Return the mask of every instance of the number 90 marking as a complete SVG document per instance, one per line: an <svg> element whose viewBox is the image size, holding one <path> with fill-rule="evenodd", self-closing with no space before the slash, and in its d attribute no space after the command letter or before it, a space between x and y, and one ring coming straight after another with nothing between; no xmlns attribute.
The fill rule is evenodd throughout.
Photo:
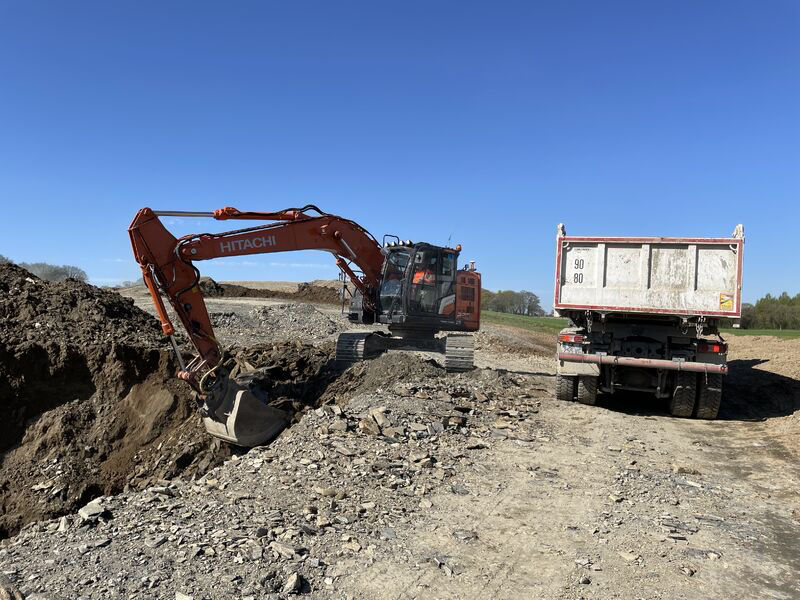
<svg viewBox="0 0 800 600"><path fill-rule="evenodd" d="M577 270L582 270L584 267L584 259L580 258L576 258L574 261L574 268ZM583 283L583 273L574 273L573 278L573 282L579 284Z"/></svg>

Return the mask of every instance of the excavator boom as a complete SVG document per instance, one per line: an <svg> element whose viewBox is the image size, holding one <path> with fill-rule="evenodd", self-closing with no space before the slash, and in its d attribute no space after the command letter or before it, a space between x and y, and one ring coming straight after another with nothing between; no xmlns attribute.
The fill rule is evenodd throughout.
<svg viewBox="0 0 800 600"><path fill-rule="evenodd" d="M215 338L202 293L197 285L200 275L193 262L223 257L314 249L328 251L335 255L337 264L349 276L353 284L365 298L372 298L379 284L383 256L380 246L371 234L354 222L337 216L324 213L312 205L302 208L270 213L241 212L231 207L207 213L184 213L176 211L155 212L147 207L139 211L129 229L134 255L142 268L144 279L156 305L164 333L173 336L174 328L162 302L162 294L167 297L198 351L203 363L199 370L216 366L222 356ZM162 224L159 216L185 216L210 217L218 220L239 219L275 220L282 222L215 234L206 233L175 238ZM364 276L357 276L347 261L354 263ZM318 210L319 216L307 215L306 210Z"/></svg>
<svg viewBox="0 0 800 600"><path fill-rule="evenodd" d="M416 343L437 346L436 331L474 331L479 327L480 275L472 269L455 274L458 249L445 249L426 244L396 243L383 246L365 229L352 220L324 212L312 205L273 212L245 212L229 207L209 212L155 211L145 207L138 212L129 229L134 254L154 302L165 335L169 336L181 366L178 375L196 390L207 430L215 436L240 445L251 446L261 444L281 430L287 417L268 405L246 377L232 377L214 332L199 284L200 274L194 262L216 258L304 250L322 250L333 254L340 269L347 275L356 290L349 318L365 323L382 322L396 329L395 347ZM268 223L221 233L202 233L175 238L159 219L166 216L210 218L217 220L256 220ZM337 345L337 360L366 357L370 346L363 332L342 337ZM162 297L166 297L197 351L197 356L185 364L174 339L174 326ZM448 365L462 370L472 366L471 340L455 339L447 341Z"/></svg>

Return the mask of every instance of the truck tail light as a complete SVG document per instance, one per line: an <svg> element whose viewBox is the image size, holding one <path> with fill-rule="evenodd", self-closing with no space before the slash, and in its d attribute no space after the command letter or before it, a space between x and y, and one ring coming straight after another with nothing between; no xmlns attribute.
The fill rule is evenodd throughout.
<svg viewBox="0 0 800 600"><path fill-rule="evenodd" d="M581 335L573 334L560 334L559 337L559 342L564 343L583 343L585 340L585 336Z"/></svg>
<svg viewBox="0 0 800 600"><path fill-rule="evenodd" d="M723 354L727 353L727 344L721 343L716 343L698 342L698 353L708 353Z"/></svg>

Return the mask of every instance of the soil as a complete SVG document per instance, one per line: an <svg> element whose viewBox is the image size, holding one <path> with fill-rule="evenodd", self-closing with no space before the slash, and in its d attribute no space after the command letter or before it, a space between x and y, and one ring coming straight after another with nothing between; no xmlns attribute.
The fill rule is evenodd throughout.
<svg viewBox="0 0 800 600"><path fill-rule="evenodd" d="M226 283L219 283L208 277L201 277L199 285L205 297L210 298L267 298L291 300L301 302L323 303L330 304L341 304L341 299L337 290L330 287L319 286L308 283L299 284L296 291L292 292L259 288L246 287L241 285Z"/></svg>
<svg viewBox="0 0 800 600"><path fill-rule="evenodd" d="M0 338L0 451L4 451L0 465L0 538L15 533L24 523L71 512L96 496L145 486L153 481L183 473L203 472L231 454L228 448L215 443L202 433L194 404L174 376L176 366L155 319L118 294L76 281L53 283L42 281L16 265L0 265L0 316L3 320ZM39 485L38 502L30 502L31 487Z"/></svg>

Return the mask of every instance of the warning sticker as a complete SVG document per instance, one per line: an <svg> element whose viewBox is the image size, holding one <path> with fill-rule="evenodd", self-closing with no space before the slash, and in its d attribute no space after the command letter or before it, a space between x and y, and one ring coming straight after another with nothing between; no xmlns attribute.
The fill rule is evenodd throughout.
<svg viewBox="0 0 800 600"><path fill-rule="evenodd" d="M734 295L731 293L724 293L724 292L720 294L720 310L725 311L732 311L734 308Z"/></svg>

